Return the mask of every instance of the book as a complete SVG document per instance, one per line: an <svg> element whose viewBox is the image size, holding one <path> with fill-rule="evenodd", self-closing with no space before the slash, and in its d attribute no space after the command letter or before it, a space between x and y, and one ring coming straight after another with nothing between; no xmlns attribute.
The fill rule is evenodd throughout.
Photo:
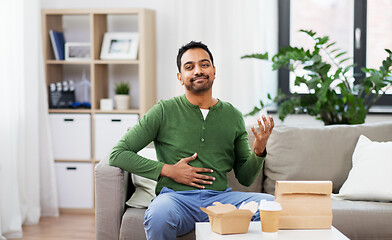
<svg viewBox="0 0 392 240"><path fill-rule="evenodd" d="M64 51L65 41L63 32L53 31L55 30L50 30L49 33L51 41L52 46L56 60L64 60L65 58L65 49Z"/></svg>

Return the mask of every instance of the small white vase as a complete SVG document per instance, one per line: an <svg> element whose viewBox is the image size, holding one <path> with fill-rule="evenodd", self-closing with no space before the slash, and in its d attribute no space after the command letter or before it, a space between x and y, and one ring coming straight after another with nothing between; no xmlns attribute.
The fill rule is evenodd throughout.
<svg viewBox="0 0 392 240"><path fill-rule="evenodd" d="M116 105L116 109L119 110L127 110L129 109L130 101L130 96L128 95L124 95L118 94L114 96L115 103Z"/></svg>

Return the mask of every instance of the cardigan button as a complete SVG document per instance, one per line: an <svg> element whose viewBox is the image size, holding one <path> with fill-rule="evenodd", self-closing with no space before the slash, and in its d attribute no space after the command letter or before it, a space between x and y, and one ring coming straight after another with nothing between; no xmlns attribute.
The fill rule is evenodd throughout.
<svg viewBox="0 0 392 240"><path fill-rule="evenodd" d="M201 141L204 142L204 138L202 138Z"/></svg>

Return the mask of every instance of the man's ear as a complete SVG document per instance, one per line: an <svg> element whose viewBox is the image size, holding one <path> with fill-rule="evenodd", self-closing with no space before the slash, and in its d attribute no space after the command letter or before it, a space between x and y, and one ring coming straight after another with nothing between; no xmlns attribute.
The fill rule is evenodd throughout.
<svg viewBox="0 0 392 240"><path fill-rule="evenodd" d="M181 73L177 73L177 79L180 81L181 85L184 85L184 82L182 81L182 77Z"/></svg>

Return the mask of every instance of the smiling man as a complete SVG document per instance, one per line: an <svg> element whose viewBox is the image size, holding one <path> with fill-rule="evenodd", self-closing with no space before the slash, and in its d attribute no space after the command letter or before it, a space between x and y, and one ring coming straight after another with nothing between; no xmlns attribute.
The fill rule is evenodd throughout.
<svg viewBox="0 0 392 240"><path fill-rule="evenodd" d="M180 48L177 57L178 72L177 77L181 85L185 85L185 94L165 101L159 101L119 142L113 149L110 158L110 164L121 168L129 172L157 181L156 192L157 196L146 210L144 223L147 239L174 239L191 231L195 228L195 222L203 222L208 221L208 216L199 208L209 206L216 201L233 204L238 207L242 202L254 201L258 202L262 199L273 200L272 194L232 192L227 181L226 173L234 169L236 177L241 184L248 186L253 183L262 168L266 151L266 144L274 126L273 118L263 117L264 127L259 118L258 123L259 130L252 128L255 139L252 152L249 146L247 134L242 114L229 103L212 97L212 88L215 78L215 68L212 55L207 46L200 42L193 41ZM158 162L140 156L136 153L147 145L153 140L157 154ZM259 220L258 211L252 220Z"/></svg>

